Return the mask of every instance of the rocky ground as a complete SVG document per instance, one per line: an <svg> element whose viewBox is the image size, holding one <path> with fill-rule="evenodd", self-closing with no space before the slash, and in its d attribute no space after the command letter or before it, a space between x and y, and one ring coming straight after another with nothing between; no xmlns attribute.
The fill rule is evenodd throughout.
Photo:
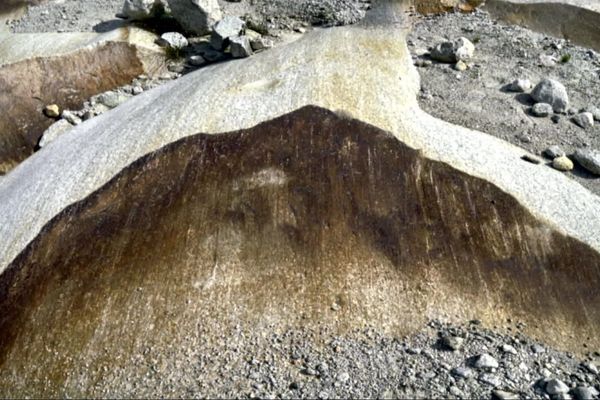
<svg viewBox="0 0 600 400"><path fill-rule="evenodd" d="M463 126L485 132L510 142L540 156L547 147L557 145L568 155L579 149L600 149L600 121L593 128L583 129L572 121L572 115L589 106L600 107L600 55L592 50L577 46L565 40L549 37L518 26L506 25L493 20L484 10L469 14L449 14L419 18L409 38L409 46L421 76L422 91L419 98L422 109L439 118ZM570 110L565 114L540 118L532 115L531 108L534 102L528 93L510 93L505 87L516 79L528 79L534 85L547 76L560 82L566 87L570 100ZM427 49L445 40L465 37L475 44L474 58L468 62L471 67L464 71L456 70L454 64L431 62ZM600 194L600 176L591 174L576 164L574 170L568 174L596 194Z"/></svg>
<svg viewBox="0 0 600 400"><path fill-rule="evenodd" d="M519 333L519 324L507 323L514 334L502 335L483 328L474 320L457 327L432 320L420 334L402 338L387 336L369 328L337 336L325 328L277 331L269 330L263 334L236 327L216 338L208 332L200 331L187 349L173 349L173 354L155 354L151 346L134 358L132 371L112 371L100 385L103 396L116 392L129 397L151 396L160 393L169 397L248 398L313 398L326 399L349 398L394 398L569 399L595 399L600 389L600 378L597 367L600 354L591 352L583 359L547 348ZM123 376L138 377L127 383ZM170 368L176 360L180 367Z"/></svg>
<svg viewBox="0 0 600 400"><path fill-rule="evenodd" d="M247 16L265 23L272 34L279 34L287 30L300 30L310 25L326 26L347 24L356 22L364 16L364 12L370 5L371 0L303 0L291 2L287 0L258 0L250 2L243 2L219 0L219 4L226 15ZM12 31L16 33L31 32L57 32L104 31L113 28L123 23L114 16L122 10L123 0L98 0L93 2L77 0L49 0L34 7L30 7L25 16L11 24Z"/></svg>
<svg viewBox="0 0 600 400"><path fill-rule="evenodd" d="M123 397L176 396L283 398L498 398L589 399L598 398L600 388L599 353L592 351L582 357L550 349L522 335L518 324L502 323L491 332L472 321L458 327L432 321L420 334L407 338L386 336L369 328L339 336L323 328L260 333L235 328L213 341L196 340L189 349L174 349L173 354L154 354L151 347L134 361L135 371L111 371L99 385L100 395L107 396L116 393ZM573 123L571 117L582 108L600 105L600 55L560 39L550 38L522 28L500 24L480 10L470 15L454 14L420 18L408 40L422 79L421 106L432 115L453 123L489 133L539 155L550 146L559 145L568 155L579 149L600 149L600 122L585 130ZM355 0L303 0L298 2L257 0L251 3L220 1L226 14L251 17L267 27L267 35L275 39L289 32L301 33L312 25L327 26L357 22L371 2ZM122 0L52 0L29 9L23 18L10 24L13 32L85 31L104 31L123 24L114 15L121 11ZM208 41L197 37L170 65L170 72L159 78L138 77L131 85L94 97L80 110L61 115L69 127L119 105L130 97L201 67L190 62L189 57L201 54ZM509 93L505 87L516 79L528 79L534 84L546 77L554 78L566 86L574 109L562 115L541 118L531 115L532 98L526 93ZM454 64L429 62L428 48L442 41L467 36L475 45L475 55L464 71L456 70ZM600 177L592 175L576 164L570 176L600 195ZM186 361L175 368L171 360ZM121 378L140 375L128 382Z"/></svg>

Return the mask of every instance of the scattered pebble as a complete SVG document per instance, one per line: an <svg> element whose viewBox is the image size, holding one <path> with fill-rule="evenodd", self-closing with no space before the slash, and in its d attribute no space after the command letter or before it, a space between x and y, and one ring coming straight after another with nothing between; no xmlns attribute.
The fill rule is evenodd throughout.
<svg viewBox="0 0 600 400"><path fill-rule="evenodd" d="M532 88L532 84L530 80L526 79L518 79L514 81L508 86L508 91L520 93L525 92L531 89Z"/></svg>
<svg viewBox="0 0 600 400"><path fill-rule="evenodd" d="M588 129L593 127L594 125L594 118L592 113L588 112L583 112L578 114L573 117L573 122L579 126L584 129Z"/></svg>
<svg viewBox="0 0 600 400"><path fill-rule="evenodd" d="M67 110L64 110L61 115L62 118L66 120L71 124L74 125L78 125L82 122L81 118L80 118L71 111Z"/></svg>
<svg viewBox="0 0 600 400"><path fill-rule="evenodd" d="M552 167L557 170L567 172L565 171L569 171L573 170L574 166L573 162L567 157L565 156L560 156L555 158L554 158L552 162Z"/></svg>
<svg viewBox="0 0 600 400"><path fill-rule="evenodd" d="M503 344L501 348L502 352L515 355L518 354L517 350L511 345L507 344Z"/></svg>
<svg viewBox="0 0 600 400"><path fill-rule="evenodd" d="M161 35L161 37L157 40L157 44L161 46L176 50L180 50L188 46L188 41L186 37L181 34L177 32L168 32Z"/></svg>
<svg viewBox="0 0 600 400"><path fill-rule="evenodd" d="M49 117L54 118L56 118L60 116L60 109L58 105L54 104L50 105L47 105L44 109L44 114Z"/></svg>
<svg viewBox="0 0 600 400"><path fill-rule="evenodd" d="M442 344L444 347L453 351L457 351L461 349L462 348L464 343L464 339L460 337L452 335L444 335L441 340Z"/></svg>
<svg viewBox="0 0 600 400"><path fill-rule="evenodd" d="M477 356L474 363L475 368L482 369L487 369L498 368L499 365L497 360L495 358L488 354L482 354L478 356Z"/></svg>
<svg viewBox="0 0 600 400"><path fill-rule="evenodd" d="M543 153L545 155L552 160L558 157L561 157L566 155L566 154L559 146L555 145L553 145L546 149Z"/></svg>
<svg viewBox="0 0 600 400"><path fill-rule="evenodd" d="M574 159L584 168L593 174L600 175L600 151L596 150L584 149L578 149L574 155Z"/></svg>
<svg viewBox="0 0 600 400"><path fill-rule="evenodd" d="M550 379L546 384L545 389L548 394L553 395L558 395L565 394L569 392L569 388L565 383L558 379L554 378L555 379Z"/></svg>
<svg viewBox="0 0 600 400"><path fill-rule="evenodd" d="M544 103L537 103L535 104L534 104L531 110L532 114L537 117L547 117L551 114L553 113L553 108L550 104Z"/></svg>

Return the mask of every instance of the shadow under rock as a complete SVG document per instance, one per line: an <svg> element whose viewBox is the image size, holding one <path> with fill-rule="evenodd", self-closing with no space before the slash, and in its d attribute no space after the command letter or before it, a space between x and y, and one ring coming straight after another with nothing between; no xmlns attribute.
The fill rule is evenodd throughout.
<svg viewBox="0 0 600 400"><path fill-rule="evenodd" d="M93 27L93 30L98 33L104 33L123 27L127 25L127 22L122 20L115 19L115 20L104 21L98 24Z"/></svg>
<svg viewBox="0 0 600 400"><path fill-rule="evenodd" d="M526 93L520 93L515 96L515 100L516 100L520 103L527 106L533 106L535 103L534 99L532 98L530 94Z"/></svg>
<svg viewBox="0 0 600 400"><path fill-rule="evenodd" d="M574 169L570 172L574 175L580 178L589 180L594 181L600 182L600 176L594 174L590 172L584 168L576 161L574 162L575 166ZM569 155L569 158L574 159L573 155Z"/></svg>

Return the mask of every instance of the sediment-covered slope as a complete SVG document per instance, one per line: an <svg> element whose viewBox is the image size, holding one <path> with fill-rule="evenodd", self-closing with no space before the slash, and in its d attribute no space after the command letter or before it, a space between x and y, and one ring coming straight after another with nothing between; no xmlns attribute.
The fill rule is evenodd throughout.
<svg viewBox="0 0 600 400"><path fill-rule="evenodd" d="M430 318L480 319L491 324L508 318L526 323L528 332L560 347L580 351L584 336L590 346L597 346L600 323L600 255L588 246L562 234L530 214L518 201L488 182L429 159L378 128L314 107L307 107L247 130L216 135L197 135L180 140L134 162L96 192L57 215L0 277L0 389L1 396L94 396L96 383L111 377L116 388L147 373L147 367L132 361L148 347L163 355L194 340L211 340L231 326L254 326L263 330L324 325L339 333L368 324L396 336L416 331ZM329 312L333 303L339 305L338 313Z"/></svg>
<svg viewBox="0 0 600 400"><path fill-rule="evenodd" d="M363 25L316 31L295 42L245 60L211 66L137 97L116 109L82 124L27 160L4 178L0 184L0 212L3 222L0 227L0 270L9 264L38 233L45 224L67 206L88 196L136 159L173 141L198 132L215 133L244 129L311 104L346 113L390 132L409 146L423 151L426 157L443 161L466 173L485 179L514 196L535 215L548 221L560 230L600 250L600 199L559 173L521 160L523 151L500 140L435 119L419 110L416 98L419 87L418 75L412 66L405 44L404 4L391 2L375 9Z"/></svg>
<svg viewBox="0 0 600 400"><path fill-rule="evenodd" d="M328 336L367 326L394 337L416 331L431 317L457 322L476 318L489 327L507 320L518 321L524 332L562 349L583 352L583 346L599 347L600 309L600 199L558 172L521 160L524 151L492 137L437 120L420 110L415 99L420 85L405 45L405 1L381 2L361 25L316 31L295 42L246 59L208 67L136 97L116 109L81 124L49 144L0 180L0 396L77 397L167 395L160 370L182 385L176 396L194 396L207 391L186 392L198 379L186 360L193 360L197 343L214 353L228 338L223 332L252 331L257 337L290 329L325 329ZM243 393L234 383L229 393ZM153 390L141 386L150 379Z"/></svg>
<svg viewBox="0 0 600 400"><path fill-rule="evenodd" d="M128 83L134 78L142 74L156 74L164 68L162 51L153 42L157 36L134 28L122 28L105 34L81 33L0 34L0 107L3 111L0 117L0 173L4 174L33 153L44 130L55 121L43 114L44 106L56 103L62 109L78 109L89 97Z"/></svg>

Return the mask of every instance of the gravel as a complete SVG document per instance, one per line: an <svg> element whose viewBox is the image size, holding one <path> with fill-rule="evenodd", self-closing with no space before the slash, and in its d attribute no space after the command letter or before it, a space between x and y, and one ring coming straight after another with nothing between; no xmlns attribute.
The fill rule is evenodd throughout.
<svg viewBox="0 0 600 400"><path fill-rule="evenodd" d="M420 60L429 61L428 49L441 42L465 37L475 44L475 49L470 68L458 75L451 65L434 62L426 68L417 68L421 78L422 91L418 99L422 108L434 116L452 123L485 132L514 144L533 154L539 155L550 146L559 146L569 155L580 149L591 149L600 150L600 123L584 130L572 122L570 117L563 114L555 114L550 118L536 118L529 112L535 102L530 95L530 89L525 93L513 93L508 88L517 79L529 80L534 86L546 78L554 79L566 87L571 105L578 111L585 108L596 107L600 104L600 54L590 49L574 45L566 40L546 36L521 27L508 25L495 21L484 11L479 10L471 14L449 14L426 17L416 17L414 29L409 36L409 48L416 62ZM600 178L576 164L573 171L566 174L600 196ZM539 55L548 55L560 60L552 67L543 67L540 62ZM560 62L561 57L566 54L572 56L568 62ZM546 165L539 168L550 168L550 160L546 160Z"/></svg>
<svg viewBox="0 0 600 400"><path fill-rule="evenodd" d="M307 327L299 329L279 329L275 326L264 328L233 326L229 328L209 330L200 327L197 335L190 337L189 346L173 349L167 353L155 351L150 344L142 353L133 357L128 368L110 371L98 382L96 396L144 397L263 398L509 398L546 398L548 388L566 389L552 380L561 380L569 391L579 388L586 393L595 393L600 387L600 378L583 367L583 362L599 362L592 353L584 361L571 354L548 349L545 353L535 353L531 350L533 342L515 330L511 335L500 334L469 323L458 326L433 321L418 334L408 337L396 337L383 334L370 327L341 334L324 327ZM452 335L466 338L461 351L449 351L440 345L440 337ZM476 355L485 354L496 360L497 368L482 370L469 368ZM515 348L516 354L502 352L502 345L508 343ZM549 378L544 375L546 368L551 373ZM417 353L409 349L423 349Z"/></svg>
<svg viewBox="0 0 600 400"><path fill-rule="evenodd" d="M370 6L370 0L259 0L235 2L218 0L224 15L244 16L254 21L256 26L248 26L256 30L260 30L259 26L263 27L277 35L284 31L289 31L310 25L319 26L329 26L344 25L357 22L364 17L366 11ZM122 11L123 0L48 0L40 5L30 7L25 16L11 24L12 31L16 33L33 32L53 32L106 31L122 26L123 22L114 16Z"/></svg>

